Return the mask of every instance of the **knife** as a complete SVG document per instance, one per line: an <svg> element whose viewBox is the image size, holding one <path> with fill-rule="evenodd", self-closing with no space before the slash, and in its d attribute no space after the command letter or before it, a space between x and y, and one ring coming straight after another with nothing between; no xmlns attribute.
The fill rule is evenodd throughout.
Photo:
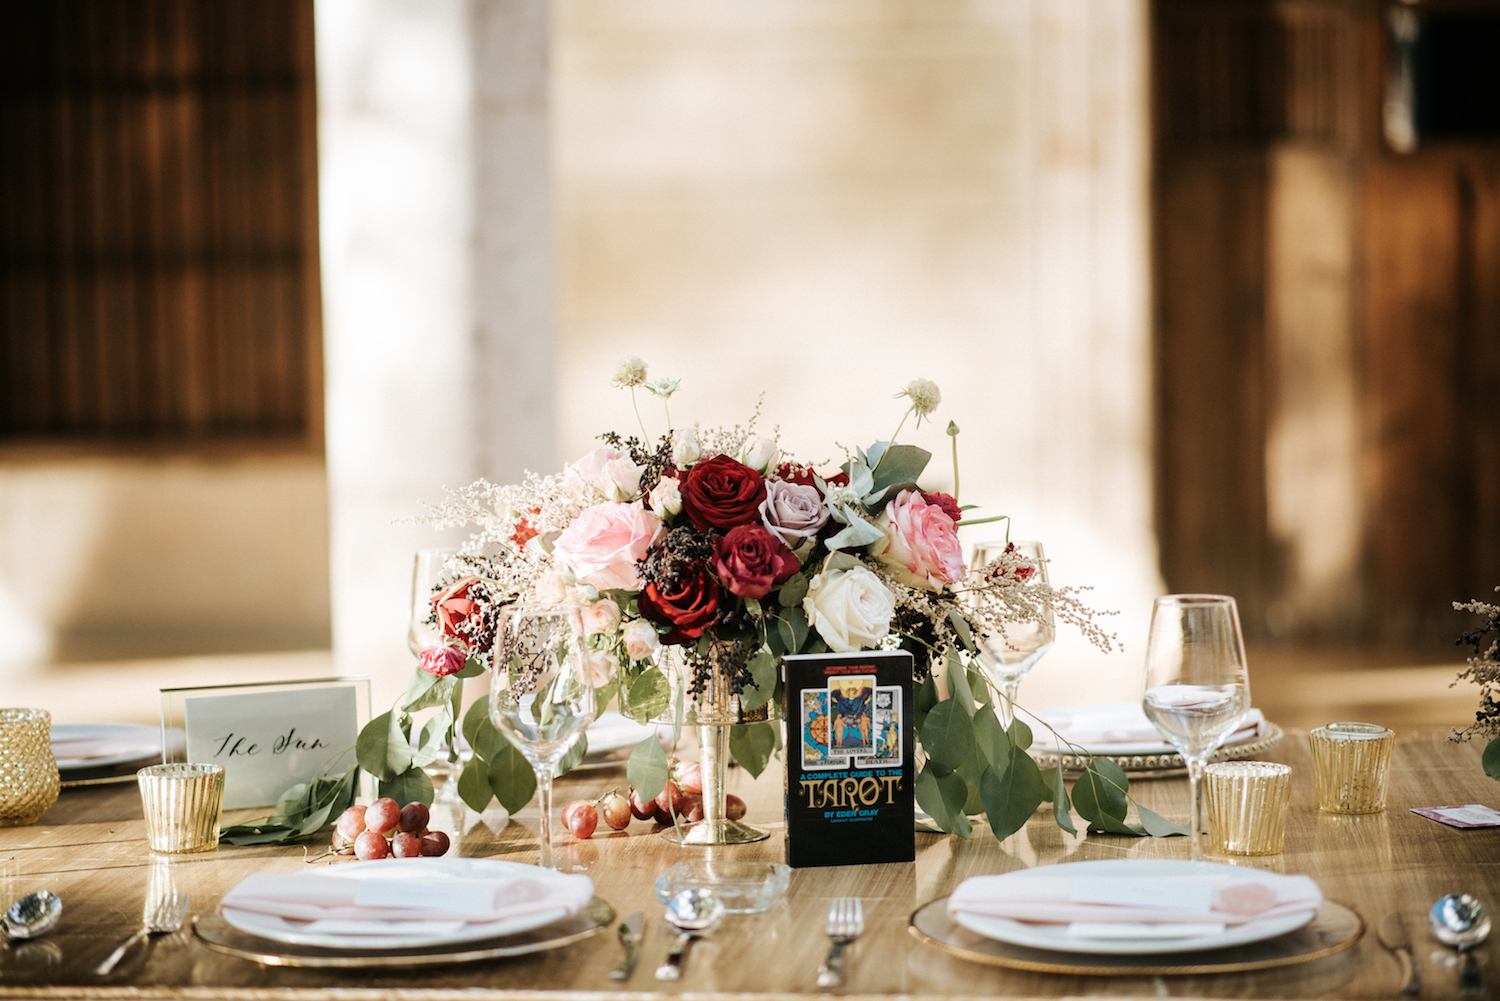
<svg viewBox="0 0 1500 1001"><path fill-rule="evenodd" d="M1378 937L1382 945L1397 956L1401 964L1404 977L1404 983L1399 995L1406 997L1414 997L1420 992L1420 979L1418 966L1410 945L1409 939L1401 913L1391 913L1381 920L1377 930Z"/></svg>
<svg viewBox="0 0 1500 1001"><path fill-rule="evenodd" d="M642 911L637 911L622 922L617 930L624 954L619 964L611 973L611 978L624 981L630 977L638 959L640 943L643 929L644 915Z"/></svg>

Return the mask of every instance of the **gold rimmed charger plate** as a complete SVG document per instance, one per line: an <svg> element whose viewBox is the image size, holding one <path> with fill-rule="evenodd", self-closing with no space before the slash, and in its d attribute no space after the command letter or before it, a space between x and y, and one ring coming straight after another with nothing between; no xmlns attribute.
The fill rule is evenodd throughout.
<svg viewBox="0 0 1500 1001"><path fill-rule="evenodd" d="M1254 971L1306 963L1340 952L1355 944L1364 932L1364 922L1353 909L1326 899L1316 919L1299 929L1264 941L1188 954L1165 952L1139 955L1068 953L1018 946L991 939L956 924L946 914L946 895L920 907L911 916L909 930L919 940L948 953L973 962L1035 972L1081 975L1119 976L1140 975L1187 975ZM1192 962L1163 962L1191 955Z"/></svg>
<svg viewBox="0 0 1500 1001"><path fill-rule="evenodd" d="M523 955L563 947L587 938L610 926L616 917L613 907L597 895L580 913L559 922L515 934L455 943L443 943L405 949L334 949L277 942L237 930L215 913L200 916L193 921L193 932L209 949L269 966L319 968L417 967L469 962Z"/></svg>
<svg viewBox="0 0 1500 1001"><path fill-rule="evenodd" d="M1094 757L1108 758L1134 778L1152 778L1186 775L1186 766L1180 754L1174 751L1153 754L1133 755L1099 755L1058 753L1054 751L1032 749L1031 755L1040 768L1052 768L1061 763L1065 772L1082 772ZM1210 756L1209 762L1232 761L1253 757L1279 745L1284 738L1283 727L1267 721L1264 734L1252 741L1218 747Z"/></svg>

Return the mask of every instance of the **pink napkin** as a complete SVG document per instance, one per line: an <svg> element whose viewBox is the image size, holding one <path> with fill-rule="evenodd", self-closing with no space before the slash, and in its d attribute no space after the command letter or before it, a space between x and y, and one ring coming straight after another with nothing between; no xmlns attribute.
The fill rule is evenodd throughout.
<svg viewBox="0 0 1500 1001"><path fill-rule="evenodd" d="M1232 926L1320 908L1323 894L1312 878L1265 873L1246 877L1193 877L1138 878L993 875L974 877L963 882L950 896L946 910L953 919L963 912L1033 923L1063 924L1088 923L1191 924L1209 926Z"/></svg>
<svg viewBox="0 0 1500 1001"><path fill-rule="evenodd" d="M430 921L493 922L560 910L571 916L587 905L594 895L594 883L585 875L548 873L543 877L454 878L437 875L421 879L382 879L378 872L363 879L317 872L288 874L262 873L245 878L224 896L219 906L304 921ZM396 867L423 866L420 859L376 863Z"/></svg>

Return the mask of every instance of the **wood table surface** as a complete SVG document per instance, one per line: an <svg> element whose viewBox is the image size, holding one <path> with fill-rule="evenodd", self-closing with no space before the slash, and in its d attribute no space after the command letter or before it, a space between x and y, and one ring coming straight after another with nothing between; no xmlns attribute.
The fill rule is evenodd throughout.
<svg viewBox="0 0 1500 1001"><path fill-rule="evenodd" d="M776 998L816 994L816 969L827 948L822 926L831 898L855 894L865 900L866 932L849 950L847 996L1134 996L1395 998L1399 983L1398 962L1378 944L1372 928L1388 912L1404 914L1423 970L1423 998L1458 997L1458 967L1426 930L1426 908L1443 893L1469 891L1500 912L1500 829L1456 830L1410 813L1410 807L1500 802L1500 785L1482 775L1479 745L1457 745L1430 731L1402 734L1395 753L1389 807L1384 813L1346 818L1317 811L1305 734L1295 732L1266 756L1294 767L1286 852L1237 864L1315 877L1329 898L1349 905L1364 918L1368 930L1353 948L1303 965L1251 973L1177 977L1081 977L1015 971L980 965L941 952L909 934L909 917L919 905L946 894L971 875L1084 859L1187 859L1188 840L1066 835L1041 811L1020 833L998 843L981 822L971 839L918 834L916 863L794 870L787 899L762 915L730 916L713 936L694 945L682 981L664 986L651 975L670 944L652 884L675 860L705 856L776 861L783 859L782 778L775 762L758 781L731 769L729 787L751 804L748 820L773 832L766 842L713 850L675 847L638 820L624 833L598 833L584 843L558 833L559 864L584 868L620 916L642 909L648 915L641 961L631 980L619 984L607 975L621 955L613 931L546 953L429 969L343 971L273 968L211 951L189 933L162 937L132 951L108 978L90 976L89 966L139 924L143 900L154 881L169 881L190 895L192 914L210 914L227 889L254 871L296 872L306 865L303 847L227 847L191 857L153 857L147 850L139 800L133 784L68 790L38 825L0 830L0 901L48 888L66 902L61 924L46 937L0 950L0 997L293 998L302 1001L374 997L468 998L493 994L510 998L690 995L701 999L732 994ZM456 855L536 861L535 814L532 807L510 821L501 812L435 811L434 825L454 833ZM1179 820L1188 812L1185 779L1136 780L1131 789L1139 803ZM557 806L625 784L623 770L568 776L558 781ZM1475 950L1493 996L1500 997L1500 970L1493 941Z"/></svg>

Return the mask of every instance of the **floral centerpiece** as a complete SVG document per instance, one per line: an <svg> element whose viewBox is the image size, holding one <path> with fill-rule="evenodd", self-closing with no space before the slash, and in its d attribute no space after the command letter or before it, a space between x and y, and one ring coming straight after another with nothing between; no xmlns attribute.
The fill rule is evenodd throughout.
<svg viewBox="0 0 1500 1001"><path fill-rule="evenodd" d="M1453 684L1468 680L1480 687L1481 697L1474 724L1462 731L1455 731L1455 739L1467 740L1479 735L1492 738L1483 751L1482 762L1485 773L1500 780L1500 697L1500 635L1500 606L1475 600L1467 603L1453 602L1454 610L1474 613L1486 618L1482 627L1463 632L1456 642L1472 649L1465 666Z"/></svg>
<svg viewBox="0 0 1500 1001"><path fill-rule="evenodd" d="M406 697L365 729L357 749L360 764L379 779L383 796L431 802L433 788L423 770L461 732L475 751L458 778L458 795L477 811L496 797L512 812L532 798L535 780L529 767L489 723L482 699L459 719L463 682L490 668L501 608L519 601L582 605L589 637L583 667L602 707L615 700L621 712L641 722L667 717L681 721L712 670L728 670L740 709L780 704L779 658L789 653L904 648L916 663L917 801L943 830L968 836L971 816L984 812L996 837L1007 837L1050 799L1058 823L1072 832L1072 808L1095 829L1124 833L1178 833L1182 830L1141 809L1142 825L1126 824L1127 782L1121 769L1099 759L1067 791L1060 769L1041 771L1026 752L1032 732L1020 718L1003 728L976 639L1037 618L1047 609L1106 651L1115 643L1072 587L1050 587L1012 547L987 566L966 567L957 528L1002 517L972 518L958 495L958 427L949 423L955 482L952 495L922 486L931 453L897 440L909 417L920 426L941 403L937 385L917 378L896 396L907 402L893 437L854 451L836 468L821 470L799 461L754 425L712 430L677 427L653 440L640 419L638 389L668 403L678 383L648 379L645 364L629 357L620 366L613 384L630 391L641 435L602 434L603 444L554 474L503 486L483 481L452 492L428 519L440 527L469 524L476 530L431 600L442 643L424 651ZM759 775L781 744L777 723L734 726L729 751L748 771ZM630 779L644 796L656 795L667 779L667 760L656 740L648 738L630 758ZM413 712L436 710L414 734ZM562 767L582 759L581 743Z"/></svg>

